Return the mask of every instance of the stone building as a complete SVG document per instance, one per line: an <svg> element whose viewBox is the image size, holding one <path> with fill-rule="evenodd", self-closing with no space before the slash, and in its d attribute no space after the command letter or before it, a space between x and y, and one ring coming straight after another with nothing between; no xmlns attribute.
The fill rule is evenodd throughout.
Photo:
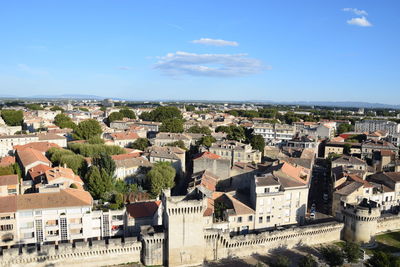
<svg viewBox="0 0 400 267"><path fill-rule="evenodd" d="M151 146L146 149L144 155L149 159L150 163L163 162L170 162L175 169L177 174L182 175L186 172L186 154L185 150L177 147L169 146Z"/></svg>
<svg viewBox="0 0 400 267"><path fill-rule="evenodd" d="M161 132L163 133L158 133L154 139L151 141L153 142L155 146L161 146L170 145L170 144L175 142L182 141L187 149L189 149L192 143L192 139L189 135L180 133L167 133Z"/></svg>
<svg viewBox="0 0 400 267"><path fill-rule="evenodd" d="M222 158L229 159L232 166L236 162L250 163L254 162L255 163L260 163L262 154L261 152L252 148L251 145L243 143L236 141L225 140L227 141L220 141L213 143L209 150L212 153L221 156Z"/></svg>
<svg viewBox="0 0 400 267"><path fill-rule="evenodd" d="M212 153L207 151L205 151L194 156L193 161L193 172L196 173L201 171L206 170L214 174L219 177L219 179L223 180L228 178L230 177L230 173L231 163L229 159L222 158L221 156Z"/></svg>

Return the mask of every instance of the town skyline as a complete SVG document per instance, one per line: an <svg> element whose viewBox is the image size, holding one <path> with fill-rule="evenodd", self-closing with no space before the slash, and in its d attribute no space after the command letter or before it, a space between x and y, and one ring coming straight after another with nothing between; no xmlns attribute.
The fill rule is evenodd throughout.
<svg viewBox="0 0 400 267"><path fill-rule="evenodd" d="M84 3L73 1L53 3L39 2L6 3L0 12L0 22L4 35L4 41L0 46L0 55L3 59L0 65L0 94L15 96L83 93L109 97L147 100L158 99L219 100L223 101L258 100L270 100L278 102L311 101L353 101L394 104L400 95L397 63L400 57L398 50L399 38L396 32L400 22L396 11L400 4L395 1L386 1L379 4L373 1L308 1L300 3L290 0L288 5L278 1L258 1L250 3L221 1L217 2L187 3L176 1L133 4L129 2L112 3L97 1Z"/></svg>

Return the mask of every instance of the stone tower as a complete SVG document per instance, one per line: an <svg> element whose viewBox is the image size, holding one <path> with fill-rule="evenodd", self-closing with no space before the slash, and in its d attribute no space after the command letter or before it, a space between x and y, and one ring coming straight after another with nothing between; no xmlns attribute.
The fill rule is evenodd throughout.
<svg viewBox="0 0 400 267"><path fill-rule="evenodd" d="M380 216L380 211L375 202L364 199L358 206L348 205L343 212L344 216L344 239L348 241L366 243L372 242L376 233L377 225L377 221Z"/></svg>
<svg viewBox="0 0 400 267"><path fill-rule="evenodd" d="M203 226L203 214L207 206L206 200L201 198L182 196L174 196L172 197L165 193L163 197L164 211L164 223L166 234L166 253L165 251L166 264L171 267L178 266L192 266L202 264L204 259L204 252L205 244Z"/></svg>

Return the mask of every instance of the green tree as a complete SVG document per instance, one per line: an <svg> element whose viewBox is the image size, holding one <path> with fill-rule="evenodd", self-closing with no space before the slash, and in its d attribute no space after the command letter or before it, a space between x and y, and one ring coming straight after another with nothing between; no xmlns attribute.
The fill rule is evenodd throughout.
<svg viewBox="0 0 400 267"><path fill-rule="evenodd" d="M147 179L149 183L151 193L155 196L156 196L160 195L163 189L172 188L174 185L174 180L176 173L175 169L173 168L169 162L156 162L151 169L147 174Z"/></svg>
<svg viewBox="0 0 400 267"><path fill-rule="evenodd" d="M186 111L191 112L195 111L195 106L191 105L186 105L188 106L185 106Z"/></svg>
<svg viewBox="0 0 400 267"><path fill-rule="evenodd" d="M201 145L207 147L207 148L211 147L212 143L216 142L216 139L212 136L203 136L197 143L197 145Z"/></svg>
<svg viewBox="0 0 400 267"><path fill-rule="evenodd" d="M35 103L31 104L26 104L25 107L31 110L41 110L45 109L40 105Z"/></svg>
<svg viewBox="0 0 400 267"><path fill-rule="evenodd" d="M178 140L180 141L177 141L165 144L165 146L169 146L178 147L184 150L188 150L187 149L184 142L182 140Z"/></svg>
<svg viewBox="0 0 400 267"><path fill-rule="evenodd" d="M202 134L211 135L211 131L209 127L205 126L199 127L201 126L195 125L191 127L187 130L187 132L192 133L197 133Z"/></svg>
<svg viewBox="0 0 400 267"><path fill-rule="evenodd" d="M86 144L76 143L68 143L68 148L72 151L85 157L95 157L99 156L103 153L110 155L111 155L123 154L127 152L122 148L118 146L114 145L96 144L90 144L84 143Z"/></svg>
<svg viewBox="0 0 400 267"><path fill-rule="evenodd" d="M223 132L227 134L227 138L230 140L242 141L246 140L246 136L244 127L240 126L231 125L229 126L218 126L215 131L218 132Z"/></svg>
<svg viewBox="0 0 400 267"><path fill-rule="evenodd" d="M131 144L131 148L136 149L143 151L149 146L150 146L150 143L148 139L146 138L138 138L136 141Z"/></svg>
<svg viewBox="0 0 400 267"><path fill-rule="evenodd" d="M337 129L337 134L339 135L343 133L352 131L354 129L353 125L345 123L343 123L339 125Z"/></svg>
<svg viewBox="0 0 400 267"><path fill-rule="evenodd" d="M351 242L346 242L344 247L343 250L343 251L348 262L355 263L356 263L361 259L363 255L359 244Z"/></svg>
<svg viewBox="0 0 400 267"><path fill-rule="evenodd" d="M74 129L76 128L76 124L72 121L72 119L65 114L61 113L56 115L54 120L54 124L61 128L69 128Z"/></svg>
<svg viewBox="0 0 400 267"><path fill-rule="evenodd" d="M177 107L169 106L160 106L155 109L149 113L147 112L143 112L139 117L143 120L162 122L166 120L173 119L182 119L182 116L180 111Z"/></svg>
<svg viewBox="0 0 400 267"><path fill-rule="evenodd" d="M270 265L272 267L289 267L291 263L289 259L285 256L281 255L279 255L275 257L273 261Z"/></svg>
<svg viewBox="0 0 400 267"><path fill-rule="evenodd" d="M111 158L111 156L105 153L103 153L99 155L101 156L95 157L92 160L92 164L96 166L101 170L105 170L108 176L113 177L114 177L114 175L116 167L115 161Z"/></svg>
<svg viewBox="0 0 400 267"><path fill-rule="evenodd" d="M369 267L400 267L400 258L392 255L393 254L386 253L382 251L378 251L373 253L373 255L370 259L366 260L368 261L364 264Z"/></svg>
<svg viewBox="0 0 400 267"><path fill-rule="evenodd" d="M108 123L109 124L114 121L122 120L124 117L122 113L118 112L112 112L108 117L107 119Z"/></svg>
<svg viewBox="0 0 400 267"><path fill-rule="evenodd" d="M256 149L260 151L260 152L264 152L265 142L264 138L260 135L252 135L250 142L253 149Z"/></svg>
<svg viewBox="0 0 400 267"><path fill-rule="evenodd" d="M317 267L318 265L315 259L314 258L314 257L309 254L307 255L302 257L299 262L298 266L301 267Z"/></svg>
<svg viewBox="0 0 400 267"><path fill-rule="evenodd" d="M70 155L63 155L60 160L60 166L62 166L66 165L66 166L74 171L74 173L82 177L86 174L87 168L87 163L85 159L80 155L72 154Z"/></svg>
<svg viewBox="0 0 400 267"><path fill-rule="evenodd" d="M94 199L97 199L108 200L107 193L110 193L113 189L112 178L108 176L108 174L103 170L99 170L98 166L92 165L89 170L87 174L85 179L88 190L91 194Z"/></svg>
<svg viewBox="0 0 400 267"><path fill-rule="evenodd" d="M167 119L163 121L161 126L160 127L160 132L165 132L178 133L182 133L184 130L183 125L183 121L180 119L173 118L171 119Z"/></svg>
<svg viewBox="0 0 400 267"><path fill-rule="evenodd" d="M53 165L60 165L62 157L68 155L75 155L75 153L71 151L66 149L58 148L52 147L54 148L50 148L46 153L47 158L51 161Z"/></svg>
<svg viewBox="0 0 400 267"><path fill-rule="evenodd" d="M345 257L345 256L342 250L336 246L334 245L330 245L326 246L322 246L319 250L319 251L323 257L325 262L330 266L339 266L343 265Z"/></svg>
<svg viewBox="0 0 400 267"><path fill-rule="evenodd" d="M99 122L93 119L88 119L90 120L86 120L79 123L74 132L74 138L77 139L82 139L87 140L91 138L92 137L99 136L102 132L101 126L100 126Z"/></svg>
<svg viewBox="0 0 400 267"><path fill-rule="evenodd" d="M89 137L88 142L90 144L104 144L104 140L99 136L95 136L90 138Z"/></svg>
<svg viewBox="0 0 400 267"><path fill-rule="evenodd" d="M352 145L350 144L344 144L343 147L343 154L350 155L351 151L351 149Z"/></svg>
<svg viewBox="0 0 400 267"><path fill-rule="evenodd" d="M119 110L119 114L120 112L123 116L123 117L131 119L136 119L136 116L133 110L127 108L123 108Z"/></svg>
<svg viewBox="0 0 400 267"><path fill-rule="evenodd" d="M60 110L62 112L66 111L65 110L59 106L56 105L56 106L51 107L50 109L51 111L55 111Z"/></svg>
<svg viewBox="0 0 400 267"><path fill-rule="evenodd" d="M5 123L9 126L21 126L23 121L23 112L20 110L2 110L1 112L1 116Z"/></svg>

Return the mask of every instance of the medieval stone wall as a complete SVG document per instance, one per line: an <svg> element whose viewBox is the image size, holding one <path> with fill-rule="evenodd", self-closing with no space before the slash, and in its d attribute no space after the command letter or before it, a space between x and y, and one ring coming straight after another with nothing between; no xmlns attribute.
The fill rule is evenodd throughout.
<svg viewBox="0 0 400 267"><path fill-rule="evenodd" d="M400 229L400 215L391 215L387 216L384 216L378 219L377 224L377 233L380 233L388 231L392 231Z"/></svg>
<svg viewBox="0 0 400 267"><path fill-rule="evenodd" d="M93 266L102 266L127 263L132 262L140 262L141 242L138 242L136 238L125 238L124 242L120 239L111 239L107 242L103 240L93 241L91 245L87 242L76 242L74 246L70 243L64 243L57 246L53 245L42 245L39 250L35 247L23 247L21 251L19 248L4 249L2 252L3 255L0 261L0 266L20 267L36 266L34 267L57 266L83 266L88 267Z"/></svg>

